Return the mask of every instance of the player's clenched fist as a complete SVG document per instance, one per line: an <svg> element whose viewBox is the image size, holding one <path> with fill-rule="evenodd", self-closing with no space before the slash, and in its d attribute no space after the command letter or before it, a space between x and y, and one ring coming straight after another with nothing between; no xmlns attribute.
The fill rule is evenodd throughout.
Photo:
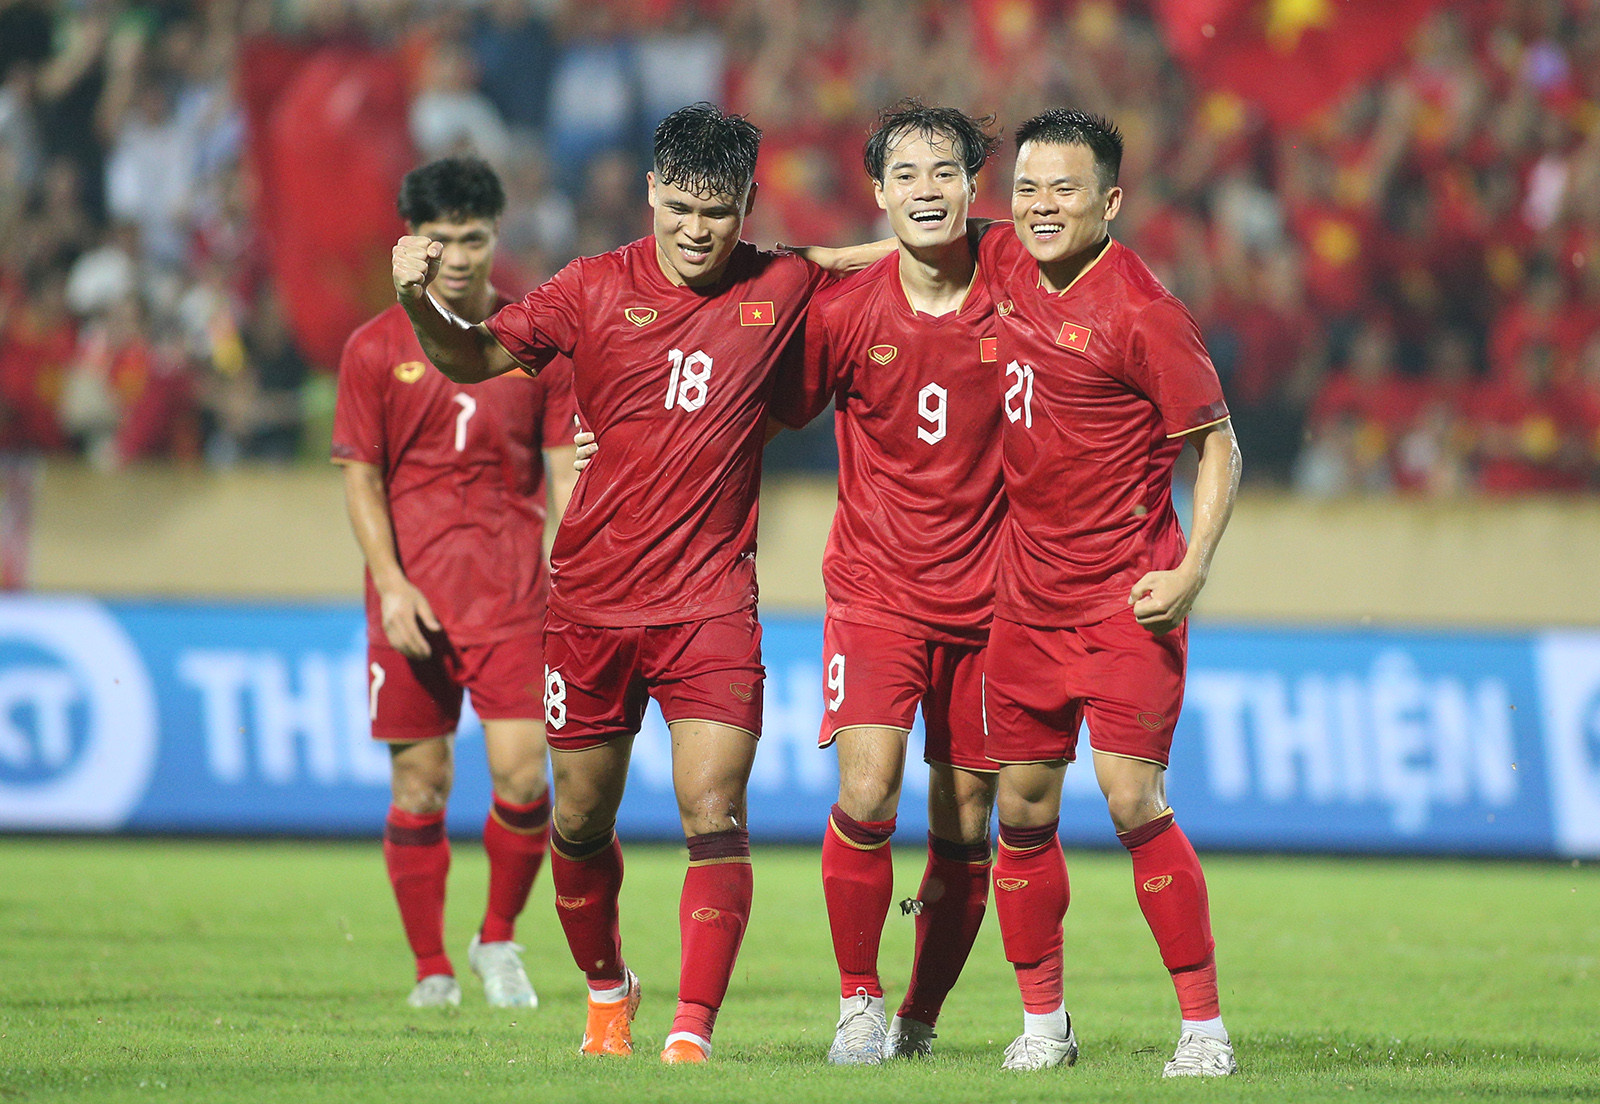
<svg viewBox="0 0 1600 1104"><path fill-rule="evenodd" d="M427 286L438 275L444 245L425 236L408 235L400 238L392 250L392 278L397 297L402 301L415 301L423 295Z"/></svg>

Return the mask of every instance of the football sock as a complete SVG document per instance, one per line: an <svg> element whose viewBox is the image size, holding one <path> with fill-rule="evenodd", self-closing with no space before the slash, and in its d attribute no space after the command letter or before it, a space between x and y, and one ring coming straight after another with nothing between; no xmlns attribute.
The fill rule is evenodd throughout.
<svg viewBox="0 0 1600 1104"><path fill-rule="evenodd" d="M416 960L418 980L434 974L453 974L453 968L443 945L444 910L446 883L451 857L443 810L430 814L409 813L391 804L386 821L383 844L385 862L406 936Z"/></svg>
<svg viewBox="0 0 1600 1104"><path fill-rule="evenodd" d="M1019 828L1000 823L1000 844L993 870L996 909L1007 959L1014 967L1026 1013L1051 1014L1063 1005L1063 920L1071 897L1065 860L1057 835L1058 819L1036 828Z"/></svg>
<svg viewBox="0 0 1600 1104"><path fill-rule="evenodd" d="M942 839L928 833L928 861L918 895L920 906L915 919L916 937L912 976L898 1015L934 1026L945 999L960 975L982 923L987 906L991 858L988 842L968 845Z"/></svg>
<svg viewBox="0 0 1600 1104"><path fill-rule="evenodd" d="M626 985L626 972L621 950L618 898L623 880L622 852L614 827L585 841L569 841L553 830L550 849L551 876L556 896L557 913L576 965L585 973L591 992L609 990Z"/></svg>
<svg viewBox="0 0 1600 1104"><path fill-rule="evenodd" d="M1179 1034L1192 1032L1211 1037L1223 1042L1231 1042L1221 1017L1204 1020L1183 1020Z"/></svg>
<svg viewBox="0 0 1600 1104"><path fill-rule="evenodd" d="M673 1034L687 1033L708 1041L711 1037L718 1011L725 996L749 916L753 884L748 831L731 829L688 838L689 863L680 900L681 961L678 1004L671 1030Z"/></svg>
<svg viewBox="0 0 1600 1104"><path fill-rule="evenodd" d="M1028 1034L1058 1039L1066 1039L1071 1029L1071 1021L1063 1003L1052 1011L1045 1013L1024 1012L1024 1031Z"/></svg>
<svg viewBox="0 0 1600 1104"><path fill-rule="evenodd" d="M1198 858L1170 810L1155 820L1118 836L1131 855L1137 901L1157 942L1163 962L1172 976L1183 1020L1201 1022L1220 1016L1215 962L1206 885Z"/></svg>
<svg viewBox="0 0 1600 1104"><path fill-rule="evenodd" d="M840 974L841 996L847 997L864 988L870 996L883 997L878 971L878 955L883 929L893 892L893 869L890 842L896 818L875 822L856 821L836 804L832 806L822 849L823 887L834 949Z"/></svg>
<svg viewBox="0 0 1600 1104"><path fill-rule="evenodd" d="M523 909L548 847L550 805L548 793L529 803L514 804L495 798L485 824L483 841L489 864L488 906L480 932L481 942L509 941L513 938L516 920Z"/></svg>

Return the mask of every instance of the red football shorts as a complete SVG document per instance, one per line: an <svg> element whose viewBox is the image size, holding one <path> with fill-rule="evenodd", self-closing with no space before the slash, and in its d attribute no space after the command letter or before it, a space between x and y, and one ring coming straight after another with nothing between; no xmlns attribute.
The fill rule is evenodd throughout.
<svg viewBox="0 0 1600 1104"><path fill-rule="evenodd" d="M699 719L760 735L765 671L761 661L761 629L752 606L720 617L674 625L618 628L580 625L549 614L545 630L544 712L549 746L557 750L582 750L640 730L648 698L655 698L667 723Z"/></svg>
<svg viewBox="0 0 1600 1104"><path fill-rule="evenodd" d="M1020 763L1074 760L1080 723L1087 721L1095 750L1166 765L1184 693L1188 622L1159 638L1138 625L1130 608L1092 625L1061 628L1040 628L994 618L986 662L984 702L988 755L999 761Z"/></svg>
<svg viewBox="0 0 1600 1104"><path fill-rule="evenodd" d="M925 760L976 771L996 771L999 765L984 755L982 683L985 647L932 641L883 628L829 618L824 620L824 712L818 746L829 747L842 729L867 726L911 730L918 701L922 703L925 726Z"/></svg>
<svg viewBox="0 0 1600 1104"><path fill-rule="evenodd" d="M543 716L541 671L543 663L542 638L536 633L529 633L490 644L454 646L437 633L428 636L435 652L428 659L410 660L386 643L368 643L368 701L372 738L390 742L409 742L451 735L458 726L464 690L471 693L474 710L482 720L539 719Z"/></svg>

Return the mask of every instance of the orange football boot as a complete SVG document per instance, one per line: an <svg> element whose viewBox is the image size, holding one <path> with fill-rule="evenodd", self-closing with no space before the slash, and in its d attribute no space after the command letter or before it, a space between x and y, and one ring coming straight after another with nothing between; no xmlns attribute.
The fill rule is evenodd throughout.
<svg viewBox="0 0 1600 1104"><path fill-rule="evenodd" d="M700 1045L690 1038L679 1037L670 1041L661 1054L661 1061L666 1064L701 1064L708 1061L707 1055Z"/></svg>
<svg viewBox="0 0 1600 1104"><path fill-rule="evenodd" d="M637 1012L641 997L641 985L638 976L627 970L628 990L626 997L615 1001L605 1002L595 1001L592 996L588 999L586 1027L580 1051L584 1054L628 1056L632 1054L631 1023Z"/></svg>

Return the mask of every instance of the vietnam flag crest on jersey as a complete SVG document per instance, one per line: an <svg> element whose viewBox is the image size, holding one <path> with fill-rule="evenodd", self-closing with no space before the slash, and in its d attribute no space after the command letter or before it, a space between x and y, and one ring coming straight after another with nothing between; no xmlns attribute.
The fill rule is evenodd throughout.
<svg viewBox="0 0 1600 1104"><path fill-rule="evenodd" d="M740 317L740 325L745 326L771 326L775 324L775 315L774 304L771 300L762 302L743 302L739 303Z"/></svg>
<svg viewBox="0 0 1600 1104"><path fill-rule="evenodd" d="M1086 352L1092 332L1089 328L1072 322L1065 322L1056 340L1057 344L1076 352L1082 353Z"/></svg>

